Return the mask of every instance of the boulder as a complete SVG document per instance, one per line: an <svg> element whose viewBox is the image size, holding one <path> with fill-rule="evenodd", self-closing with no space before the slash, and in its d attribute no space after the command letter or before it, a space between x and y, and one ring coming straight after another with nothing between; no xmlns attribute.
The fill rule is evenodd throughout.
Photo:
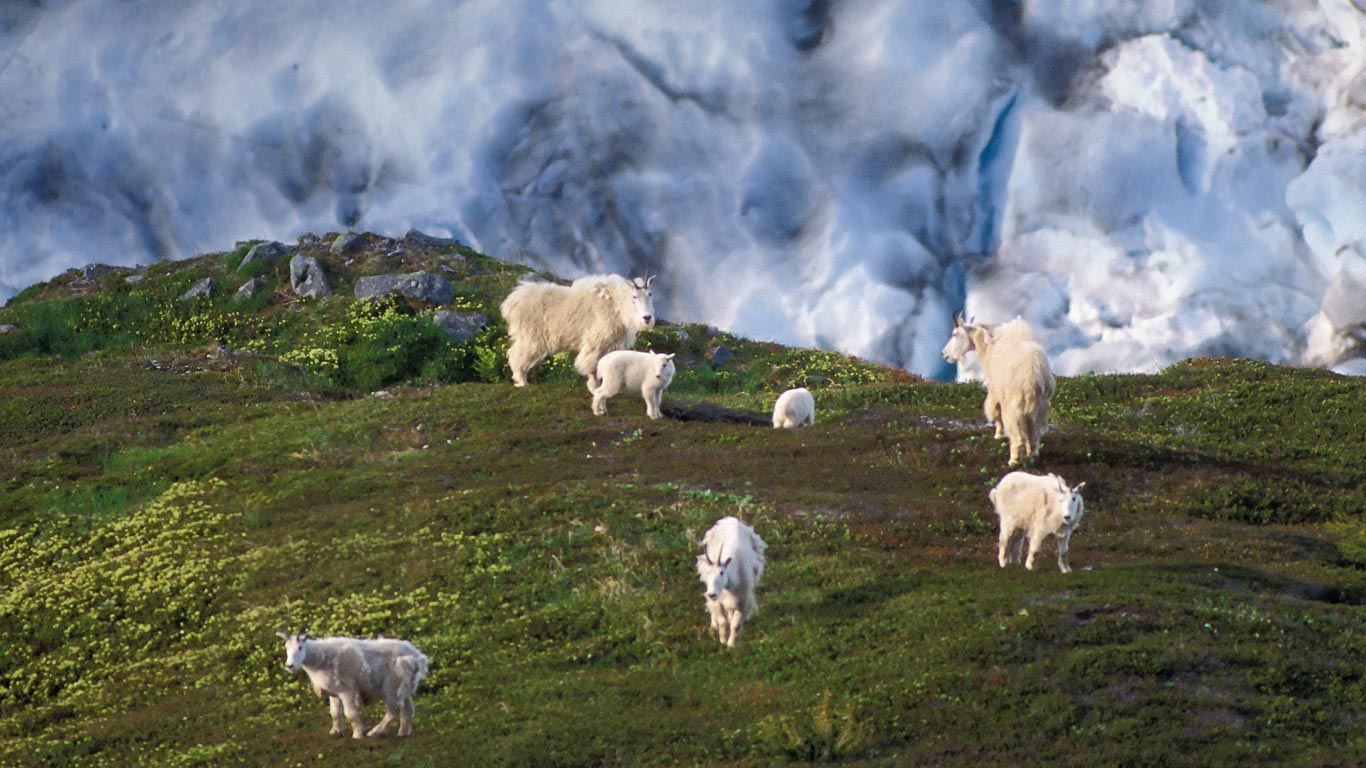
<svg viewBox="0 0 1366 768"><path fill-rule="evenodd" d="M332 295L332 290L321 265L315 257L299 255L295 255L290 261L290 276L292 289L298 296L308 298L322 298Z"/></svg>
<svg viewBox="0 0 1366 768"><path fill-rule="evenodd" d="M480 331L489 324L488 318L482 313L440 310L435 313L434 320L435 324L442 329L455 344L465 343L475 338Z"/></svg>
<svg viewBox="0 0 1366 768"><path fill-rule="evenodd" d="M205 278L198 282L187 291L179 297L181 301L190 301L209 298L213 295L215 288L215 281L211 278Z"/></svg>
<svg viewBox="0 0 1366 768"><path fill-rule="evenodd" d="M380 298L393 294L397 294L414 301L424 302L432 306L448 304L455 299L454 287L445 277L427 272L367 276L357 279L355 287L355 298L359 300Z"/></svg>
<svg viewBox="0 0 1366 768"><path fill-rule="evenodd" d="M264 278L256 277L241 285L234 295L234 302L242 302L251 299L262 289L266 287L267 282Z"/></svg>
<svg viewBox="0 0 1366 768"><path fill-rule="evenodd" d="M260 267L271 267L283 257L293 252L292 248L280 242L271 241L256 244L247 253L238 267L239 272L251 271Z"/></svg>
<svg viewBox="0 0 1366 768"><path fill-rule="evenodd" d="M337 255L343 255L351 253L360 249L363 245L362 240L360 235L353 233L345 233L338 235L329 248L330 253Z"/></svg>

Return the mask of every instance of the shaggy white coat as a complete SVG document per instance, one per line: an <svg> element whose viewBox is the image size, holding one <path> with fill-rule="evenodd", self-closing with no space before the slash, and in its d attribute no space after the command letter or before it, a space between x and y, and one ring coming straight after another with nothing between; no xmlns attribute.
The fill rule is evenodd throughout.
<svg viewBox="0 0 1366 768"><path fill-rule="evenodd" d="M285 640L285 665L292 672L305 671L317 695L327 698L332 719L331 735L343 733L343 715L351 721L354 737L386 735L397 718L399 723L398 736L410 736L414 711L413 698L420 682L428 673L428 657L407 641L387 638L367 640L344 637L313 638L303 633L287 634L279 631L278 636ZM383 699L386 712L384 718L366 733L361 707L364 702Z"/></svg>
<svg viewBox="0 0 1366 768"><path fill-rule="evenodd" d="M519 387L526 386L529 370L550 355L565 351L575 352L575 370L592 380L601 357L610 351L629 348L634 345L637 334L655 324L651 287L654 278L629 280L618 275L597 275L578 279L569 286L524 279L501 303L500 310L507 323L510 340L508 359L514 384Z"/></svg>
<svg viewBox="0 0 1366 768"><path fill-rule="evenodd" d="M946 361L956 363L972 350L981 357L987 393L984 402L984 414L994 423L996 439L1008 438L1010 445L1009 466L1017 466L1022 458L1036 455L1043 435L1047 428L1048 411L1056 385L1045 351L1035 338L1028 324L1019 318L1000 325L969 325L956 316L953 332L941 352Z"/></svg>
<svg viewBox="0 0 1366 768"><path fill-rule="evenodd" d="M661 417L662 392L670 385L676 371L672 353L667 354L626 350L617 350L604 355L598 363L597 371L598 385L589 380L588 387L593 396L592 407L593 414L601 416L606 414L606 401L625 389L639 391L645 401L647 417L657 419Z"/></svg>
<svg viewBox="0 0 1366 768"><path fill-rule="evenodd" d="M717 521L702 538L703 553L698 556L696 563L698 575L705 587L704 594L711 621L711 627L720 642L728 646L737 644L743 622L758 612L754 591L764 572L766 544L753 528L732 515Z"/></svg>
<svg viewBox="0 0 1366 768"><path fill-rule="evenodd" d="M778 398L774 407L772 420L774 428L789 428L793 429L806 425L814 425L815 413L815 407L814 400L810 392L805 388L795 388L784 391Z"/></svg>
<svg viewBox="0 0 1366 768"><path fill-rule="evenodd" d="M1029 549L1025 565L1030 570L1034 569L1035 558L1046 536L1056 537L1058 565L1063 573L1071 572L1068 556L1070 537L1079 524L1084 513L1084 502L1080 492L1085 482L1070 488L1058 474L1034 475L1019 470L1008 474L988 493L1000 522L998 541L998 564L1003 568L1010 562L1019 562L1027 541Z"/></svg>

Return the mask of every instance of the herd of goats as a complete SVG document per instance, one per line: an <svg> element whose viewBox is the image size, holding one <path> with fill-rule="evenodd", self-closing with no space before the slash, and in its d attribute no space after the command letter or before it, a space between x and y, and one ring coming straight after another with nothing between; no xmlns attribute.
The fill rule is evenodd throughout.
<svg viewBox="0 0 1366 768"><path fill-rule="evenodd" d="M649 419L661 418L661 396L675 374L673 355L632 350L638 333L655 325L651 278L629 280L616 274L583 277L567 286L524 277L500 305L510 338L508 361L515 387L525 387L530 369L549 356L561 352L575 353L574 368L586 378L594 415L605 415L607 400L625 390L641 392ZM334 735L344 732L343 717L351 723L354 737L386 735L397 720L399 736L411 734L414 693L428 670L428 658L408 641L386 638L370 640L344 637L313 638L304 633L282 633L288 670L306 672L317 695L328 698ZM956 316L953 330L941 353L946 361L956 363L972 351L981 359L986 387L984 414L994 425L996 438L1009 440L1009 466L1037 453L1056 384L1044 350L1022 318L998 325L968 323ZM1059 569L1070 573L1067 555L1070 537L1083 515L1082 483L1071 487L1059 476L1012 471L988 493L999 519L998 565L1020 562L1032 570L1044 539L1055 537ZM735 646L744 620L758 611L754 591L764 572L766 544L753 528L732 515L719 520L704 534L696 564L713 630L721 644ZM795 428L815 424L815 403L810 391L798 387L781 393L773 409L773 428ZM362 719L361 703L383 699L385 717L367 732Z"/></svg>

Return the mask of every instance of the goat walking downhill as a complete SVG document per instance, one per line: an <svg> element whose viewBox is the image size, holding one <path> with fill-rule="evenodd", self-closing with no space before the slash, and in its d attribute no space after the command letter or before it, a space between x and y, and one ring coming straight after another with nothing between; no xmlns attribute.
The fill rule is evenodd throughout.
<svg viewBox="0 0 1366 768"><path fill-rule="evenodd" d="M654 278L629 280L617 275L596 275L578 279L568 286L524 278L499 306L506 321L511 342L508 352L508 360L514 384L519 387L526 386L528 371L547 356L564 351L576 352L574 368L596 386L596 369L600 358L609 352L632 347L639 332L655 325L651 286Z"/></svg>
<svg viewBox="0 0 1366 768"><path fill-rule="evenodd" d="M1019 465L1021 458L1036 455L1047 424L1049 407L1056 385L1044 348L1036 341L1028 324L1019 318L1000 325L973 325L964 323L961 316L955 316L953 332L940 352L947 362L957 363L970 351L975 351L981 359L987 392L984 402L984 414L994 423L996 439L1008 439L1010 446L1009 466Z"/></svg>
<svg viewBox="0 0 1366 768"><path fill-rule="evenodd" d="M304 633L289 634L278 632L285 643L285 665L292 672L305 671L317 695L327 698L332 719L331 735L343 733L343 715L351 722L354 738L385 735L397 719L399 736L410 736L414 711L413 698L420 682L428 673L428 657L407 641L387 638L367 640L344 637L313 638ZM361 707L365 702L382 698L386 710L384 718L372 729L365 731Z"/></svg>
<svg viewBox="0 0 1366 768"><path fill-rule="evenodd" d="M711 627L716 633L719 641L727 646L736 645L744 621L756 614L759 608L753 592L764 572L766 544L752 528L732 515L717 521L702 539L703 553L698 556L696 563L698 575L705 587L705 598L711 621Z"/></svg>
<svg viewBox="0 0 1366 768"><path fill-rule="evenodd" d="M1033 571L1036 556L1045 538L1051 535L1056 538L1058 565L1063 574L1071 572L1068 556L1070 537L1079 524L1084 513L1084 501L1080 493L1085 483L1070 487L1056 474L1038 475L1017 471L1008 474L988 493L1000 522L998 541L998 565L1003 568L1010 562L1020 562L1027 541L1029 547L1025 567Z"/></svg>

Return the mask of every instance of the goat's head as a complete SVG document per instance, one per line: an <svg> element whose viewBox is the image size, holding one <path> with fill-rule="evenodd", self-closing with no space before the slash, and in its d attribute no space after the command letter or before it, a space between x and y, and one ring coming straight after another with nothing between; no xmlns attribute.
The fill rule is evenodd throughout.
<svg viewBox="0 0 1366 768"><path fill-rule="evenodd" d="M657 366L655 372L656 378L666 386L670 383L676 372L676 368L673 361L674 353L663 354L661 353L656 353L656 362Z"/></svg>
<svg viewBox="0 0 1366 768"><path fill-rule="evenodd" d="M970 351L974 350L973 331L977 328L969 322L965 322L961 313L956 313L954 317L954 326L947 342L941 350L941 354L946 362L957 363Z"/></svg>
<svg viewBox="0 0 1366 768"><path fill-rule="evenodd" d="M1058 484L1055 509L1061 520L1063 526L1068 529L1075 528L1079 523L1084 513L1084 502L1081 492L1086 482L1079 483L1075 486L1068 487L1065 481L1060 477L1055 476Z"/></svg>
<svg viewBox="0 0 1366 768"><path fill-rule="evenodd" d="M653 304L652 286L655 276L643 278L634 278L632 282L633 292L631 302L632 320L637 323L642 330L654 327L656 319Z"/></svg>
<svg viewBox="0 0 1366 768"><path fill-rule="evenodd" d="M708 600L715 600L719 598L721 593L730 586L730 567L734 557L724 557L724 543L717 551L715 560L706 552L698 556L697 566L700 579L705 587L705 594Z"/></svg>
<svg viewBox="0 0 1366 768"><path fill-rule="evenodd" d="M297 672L302 669L305 643L312 638L305 632L299 632L291 634L283 632L275 633L285 641L285 666L292 672Z"/></svg>

